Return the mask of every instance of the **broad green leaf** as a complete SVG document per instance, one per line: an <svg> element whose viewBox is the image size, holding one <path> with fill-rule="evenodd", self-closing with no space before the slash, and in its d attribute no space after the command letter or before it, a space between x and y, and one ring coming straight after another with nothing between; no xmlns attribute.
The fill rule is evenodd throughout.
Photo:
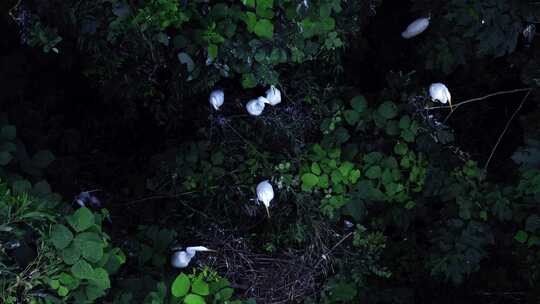
<svg viewBox="0 0 540 304"><path fill-rule="evenodd" d="M89 282L96 286L97 286L102 289L107 289L111 287L109 276L109 275L105 269L101 268L97 268L93 270L93 272L90 278L88 278Z"/></svg>
<svg viewBox="0 0 540 304"><path fill-rule="evenodd" d="M379 115L380 115L386 119L391 119L395 117L397 115L398 111L397 106L392 102L388 101L383 103L382 103L379 107L377 111Z"/></svg>
<svg viewBox="0 0 540 304"><path fill-rule="evenodd" d="M386 124L386 130L385 128L386 134L387 134L391 136L395 136L400 134L400 130L398 124L399 123L395 120L388 120Z"/></svg>
<svg viewBox="0 0 540 304"><path fill-rule="evenodd" d="M345 110L343 114L346 121L349 125L353 126L357 124L360 118L360 115L357 111L353 110Z"/></svg>
<svg viewBox="0 0 540 304"><path fill-rule="evenodd" d="M525 243L527 241L528 237L528 236L527 232L523 231L524 230L519 230L514 237L515 240L521 243Z"/></svg>
<svg viewBox="0 0 540 304"><path fill-rule="evenodd" d="M366 176L371 179L376 179L380 177L381 175L381 168L378 166L371 166L366 172Z"/></svg>
<svg viewBox="0 0 540 304"><path fill-rule="evenodd" d="M62 297L64 297L68 295L69 291L65 286L60 286L57 291L59 296Z"/></svg>
<svg viewBox="0 0 540 304"><path fill-rule="evenodd" d="M352 100L350 102L352 107L356 112L361 113L367 108L367 102L364 96L363 95L359 95L352 98Z"/></svg>
<svg viewBox="0 0 540 304"><path fill-rule="evenodd" d="M196 294L203 296L205 296L209 295L209 285L201 278L197 278L197 279L193 281L191 291Z"/></svg>
<svg viewBox="0 0 540 304"><path fill-rule="evenodd" d="M242 87L247 89L252 88L253 88L257 85L257 81L252 73L246 73L242 75Z"/></svg>
<svg viewBox="0 0 540 304"><path fill-rule="evenodd" d="M73 234L72 233L66 226L60 224L56 224L52 227L51 234L51 240L53 244L56 248L60 250L65 248L69 245L73 238Z"/></svg>
<svg viewBox="0 0 540 304"><path fill-rule="evenodd" d="M356 169L351 171L349 176L349 180L351 184L355 184L357 182L361 175L361 171L358 169Z"/></svg>
<svg viewBox="0 0 540 304"><path fill-rule="evenodd" d="M304 187L308 189L314 188L313 187L317 184L319 180L318 176L315 175L311 173L306 173L302 175L301 179Z"/></svg>
<svg viewBox="0 0 540 304"><path fill-rule="evenodd" d="M256 15L252 12L247 12L245 13L244 22L246 23L247 29L250 33L254 32L256 24L257 24L257 19Z"/></svg>
<svg viewBox="0 0 540 304"><path fill-rule="evenodd" d="M319 176L318 186L324 189L328 188L329 186L329 179L327 174L323 174Z"/></svg>
<svg viewBox="0 0 540 304"><path fill-rule="evenodd" d="M47 150L41 150L36 153L32 158L32 162L34 166L41 169L46 168L51 162L55 160L55 158L51 151Z"/></svg>
<svg viewBox="0 0 540 304"><path fill-rule="evenodd" d="M414 142L415 138L415 134L408 129L404 129L406 130L402 130L401 134L401 138L408 142Z"/></svg>
<svg viewBox="0 0 540 304"><path fill-rule="evenodd" d="M408 152L408 148L407 144L400 142L398 142L394 147L394 153L396 153L398 155L404 155Z"/></svg>
<svg viewBox="0 0 540 304"><path fill-rule="evenodd" d="M208 57L213 60L213 59L217 58L218 54L218 46L215 44L209 44L208 47Z"/></svg>
<svg viewBox="0 0 540 304"><path fill-rule="evenodd" d="M78 262L80 258L81 254L81 250L74 245L74 242L67 247L62 250L62 258L65 264L72 265Z"/></svg>
<svg viewBox="0 0 540 304"><path fill-rule="evenodd" d="M318 163L314 162L313 164L312 162L311 168L311 172L316 175L320 175L321 173L321 169Z"/></svg>
<svg viewBox="0 0 540 304"><path fill-rule="evenodd" d="M254 28L254 31L256 35L262 38L265 38L270 39L273 37L273 33L274 27L271 21L267 19L262 19L257 22L257 23Z"/></svg>
<svg viewBox="0 0 540 304"><path fill-rule="evenodd" d="M5 151L0 151L0 165L3 166L7 165L13 158L9 152Z"/></svg>
<svg viewBox="0 0 540 304"><path fill-rule="evenodd" d="M188 276L183 273L179 274L174 281L171 286L171 292L174 297L181 297L185 296L188 292L190 287L190 281L188 277Z"/></svg>
<svg viewBox="0 0 540 304"><path fill-rule="evenodd" d="M204 304L206 303L203 297L200 296L195 294L188 294L184 299L184 303L187 304Z"/></svg>
<svg viewBox="0 0 540 304"><path fill-rule="evenodd" d="M90 264L83 260L79 260L78 262L74 264L71 268L71 272L73 276L79 279L92 279L94 272L93 268Z"/></svg>
<svg viewBox="0 0 540 304"><path fill-rule="evenodd" d="M80 207L74 214L68 218L68 221L75 231L80 232L81 232L91 227L95 224L95 217L93 213L87 208L85 207Z"/></svg>
<svg viewBox="0 0 540 304"><path fill-rule="evenodd" d="M409 129L411 121L409 116L407 115L403 115L405 116L402 116L399 122L399 127L402 129Z"/></svg>
<svg viewBox="0 0 540 304"><path fill-rule="evenodd" d="M20 180L14 181L12 185L13 193L17 195L19 194L28 193L32 189L32 185L31 184L28 180L22 179Z"/></svg>
<svg viewBox="0 0 540 304"><path fill-rule="evenodd" d="M351 163L346 161L341 164L338 169L341 173L343 177L347 177L354 167L354 164Z"/></svg>
<svg viewBox="0 0 540 304"><path fill-rule="evenodd" d="M102 259L103 253L103 248L105 247L105 243L102 241L97 233L89 232L85 232L76 236L73 242L76 248L79 249L83 257L90 262L96 263Z"/></svg>
<svg viewBox="0 0 540 304"><path fill-rule="evenodd" d="M15 140L16 136L16 127L12 125L5 125L7 126L3 126L0 130L0 136L2 140L12 141Z"/></svg>

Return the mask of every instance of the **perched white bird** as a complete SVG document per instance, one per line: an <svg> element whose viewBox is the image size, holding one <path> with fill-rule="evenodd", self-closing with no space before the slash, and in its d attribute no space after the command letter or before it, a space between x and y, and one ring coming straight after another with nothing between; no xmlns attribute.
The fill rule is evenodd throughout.
<svg viewBox="0 0 540 304"><path fill-rule="evenodd" d="M224 91L222 90L215 90L211 92L209 99L210 104L212 105L215 110L219 110L219 108L223 105L224 101Z"/></svg>
<svg viewBox="0 0 540 304"><path fill-rule="evenodd" d="M246 104L246 108L249 114L254 115L252 116L257 116L261 115L265 107L265 103L269 103L265 97L259 97L259 98L251 100Z"/></svg>
<svg viewBox="0 0 540 304"><path fill-rule="evenodd" d="M434 101L436 100L444 104L448 103L450 104L450 108L452 111L451 95L447 87L442 83L434 83L430 85L429 91L431 99Z"/></svg>
<svg viewBox="0 0 540 304"><path fill-rule="evenodd" d="M426 30L429 25L429 22L430 18L428 17L425 17L417 19L410 24L404 32L403 30L402 34L401 34L403 38L408 39L418 35L424 31Z"/></svg>
<svg viewBox="0 0 540 304"><path fill-rule="evenodd" d="M269 208L270 204L270 203L274 197L274 193L272 185L270 184L268 180L266 180L259 183L256 188L257 196L258 201L262 202L264 205L266 209L268 217L270 218Z"/></svg>
<svg viewBox="0 0 540 304"><path fill-rule="evenodd" d="M279 89L272 85L266 92L266 95L267 103L271 105L272 106L274 106L280 103L281 101L281 93Z"/></svg>
<svg viewBox="0 0 540 304"><path fill-rule="evenodd" d="M215 251L202 246L195 246L193 247L187 247L185 251L178 251L174 252L171 258L171 265L176 268L183 268L187 267L191 260L195 255L197 251L204 252L213 252Z"/></svg>

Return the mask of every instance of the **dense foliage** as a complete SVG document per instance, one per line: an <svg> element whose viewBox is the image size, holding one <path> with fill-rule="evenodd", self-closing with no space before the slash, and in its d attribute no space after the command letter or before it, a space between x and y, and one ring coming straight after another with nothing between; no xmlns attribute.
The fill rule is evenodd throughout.
<svg viewBox="0 0 540 304"><path fill-rule="evenodd" d="M6 303L404 303L463 302L523 303L540 300L540 137L538 121L539 51L534 26L540 19L540 6L531 1L423 1L262 0L220 1L145 0L49 1L18 0L4 5L7 36L1 62L6 89L0 96L0 198L0 298ZM246 114L245 103L263 93L272 84L280 90L283 100L256 117ZM201 245L215 250L197 254L187 268L171 268L170 255L179 248ZM435 82L445 82L453 93L453 107L433 102L426 87ZM429 16L429 29L410 40L399 35L414 18ZM257 183L268 179L275 193L268 215L256 196ZM208 104L208 94L217 87L225 91L225 102L218 111Z"/></svg>

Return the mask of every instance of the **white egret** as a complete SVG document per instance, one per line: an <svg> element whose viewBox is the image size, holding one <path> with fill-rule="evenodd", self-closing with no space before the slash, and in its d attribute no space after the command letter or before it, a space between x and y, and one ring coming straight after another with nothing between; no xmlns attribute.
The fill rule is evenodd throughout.
<svg viewBox="0 0 540 304"><path fill-rule="evenodd" d="M171 265L176 268L184 268L188 266L192 258L195 256L196 252L213 252L215 251L202 246L195 246L193 247L187 247L185 251L178 251L174 252L171 258Z"/></svg>
<svg viewBox="0 0 540 304"><path fill-rule="evenodd" d="M268 100L264 97L259 97L259 98L251 100L246 104L246 108L249 114L254 115L252 116L257 116L261 115L265 107L265 103L268 103Z"/></svg>
<svg viewBox="0 0 540 304"><path fill-rule="evenodd" d="M211 92L209 99L210 104L212 105L215 110L219 110L219 108L223 105L224 101L224 91L222 90L215 90Z"/></svg>
<svg viewBox="0 0 540 304"><path fill-rule="evenodd" d="M281 101L281 93L279 89L272 85L266 92L266 95L267 103L271 105L272 106L274 106L280 103Z"/></svg>
<svg viewBox="0 0 540 304"><path fill-rule="evenodd" d="M435 101L436 100L444 104L448 103L450 104L450 108L452 111L451 95L447 87L442 83L434 83L430 85L429 91L431 99Z"/></svg>
<svg viewBox="0 0 540 304"><path fill-rule="evenodd" d="M425 17L417 19L410 24L405 31L404 30L401 34L403 38L408 39L418 35L424 31L426 30L429 25L429 23L430 17Z"/></svg>
<svg viewBox="0 0 540 304"><path fill-rule="evenodd" d="M270 218L269 208L270 204L270 203L274 197L274 193L272 185L270 184L268 180L266 180L259 183L256 188L257 195L258 201L262 202L265 206L268 217Z"/></svg>

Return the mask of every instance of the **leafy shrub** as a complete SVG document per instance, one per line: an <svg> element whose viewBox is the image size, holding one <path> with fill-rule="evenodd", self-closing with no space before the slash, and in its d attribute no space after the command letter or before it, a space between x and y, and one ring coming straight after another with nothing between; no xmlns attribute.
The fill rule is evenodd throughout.
<svg viewBox="0 0 540 304"><path fill-rule="evenodd" d="M52 201L34 199L25 193L13 195L3 183L1 186L0 213L3 249L0 264L3 270L0 279L0 285L4 286L2 296L9 303L16 303L19 299L29 303L49 303L77 301L79 303L90 303L103 296L110 287L110 275L116 272L125 261L125 257L119 248L113 248L106 233L102 231L102 222L106 215L91 212L88 208L81 208L74 213L63 218L56 203Z"/></svg>

